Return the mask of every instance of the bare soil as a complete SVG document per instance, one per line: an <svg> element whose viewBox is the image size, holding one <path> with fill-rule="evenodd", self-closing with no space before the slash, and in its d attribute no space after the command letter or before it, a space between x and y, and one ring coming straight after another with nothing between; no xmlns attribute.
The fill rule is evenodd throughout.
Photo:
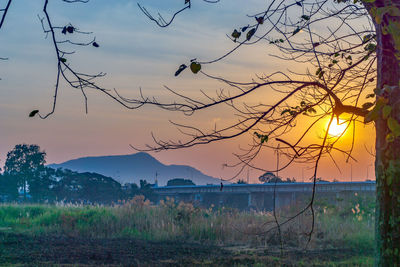
<svg viewBox="0 0 400 267"><path fill-rule="evenodd" d="M255 266L325 266L326 262L334 262L360 256L359 251L339 250L301 251L292 250L284 252L282 258L280 251L273 251L262 249L249 249L238 247L225 248L203 244L179 242L154 242L124 238L102 239L93 239L72 237L46 236L34 237L27 235L0 232L0 266L139 266ZM362 254L368 254L373 252L363 252Z"/></svg>

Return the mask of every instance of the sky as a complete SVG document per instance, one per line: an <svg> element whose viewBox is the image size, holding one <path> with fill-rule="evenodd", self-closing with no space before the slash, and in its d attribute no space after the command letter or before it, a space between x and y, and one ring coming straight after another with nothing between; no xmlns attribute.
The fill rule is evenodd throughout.
<svg viewBox="0 0 400 267"><path fill-rule="evenodd" d="M174 112L168 112L152 107L145 107L138 110L127 110L98 92L88 91L89 114L85 113L84 100L80 92L61 83L55 114L45 120L28 118L29 111L37 109L45 113L51 109L56 70L56 58L49 38L44 34L38 17L42 16L42 1L21 0L13 2L4 26L0 31L0 57L8 57L8 61L0 61L0 166L4 165L6 153L19 143L37 144L46 151L48 163L57 163L84 156L116 155L136 153L130 146L141 147L152 143L151 133L165 140L183 138L169 122L193 123L202 128L212 128L215 124L224 125L234 119L231 111L224 108L217 108L205 111L190 117ZM86 4L79 3L69 4L60 1L50 0L49 10L55 25L64 25L71 23L80 30L93 32L100 47L77 48L75 54L68 57L69 63L83 73L108 73L97 82L105 88L116 88L126 97L138 97L140 87L145 94L168 100L174 99L164 90L164 85L191 96L198 96L201 89L211 93L224 87L219 83L185 70L178 78L173 75L179 65L193 58L206 61L219 57L235 45L226 37L234 28L249 24L247 14L252 14L265 7L265 1L249 0L245 4L239 0L224 0L217 4L208 4L201 1L192 1L192 9L179 15L171 27L161 29L149 21L139 9L136 1L121 0L117 1L93 0ZM234 154L249 141L248 135L232 140L190 148L151 154L165 164L183 164L190 165L211 176L228 179L238 170L222 166L236 162ZM241 49L222 61L207 66L207 73L245 82L265 73L270 73L279 70L284 71L295 67L270 56L278 52L273 47L263 44ZM343 181L372 179L373 165L374 129L370 126L360 128L354 155L358 162L346 163L343 155L335 155L340 171L334 165L331 159L323 157L318 176L328 180L336 179ZM145 0L139 2L155 15L158 11L167 17L182 6L183 1L173 0L165 1ZM279 174L283 177L294 177L300 181L306 181L312 174L311 165L294 165ZM265 151L257 164L266 169L275 169L276 157L273 151ZM239 177L258 183L259 171L250 170ZM266 92L265 97L273 101L277 96L272 92ZM349 145L350 139L343 138L343 145ZM91 40L88 35L79 40ZM322 133L315 132L316 139Z"/></svg>

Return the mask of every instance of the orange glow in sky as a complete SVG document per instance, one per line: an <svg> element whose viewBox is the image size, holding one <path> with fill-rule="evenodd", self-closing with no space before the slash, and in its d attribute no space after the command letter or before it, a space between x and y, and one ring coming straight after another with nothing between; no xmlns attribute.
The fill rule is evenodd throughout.
<svg viewBox="0 0 400 267"><path fill-rule="evenodd" d="M127 110L94 90L88 90L88 114L86 114L83 96L79 90L72 90L64 83L60 85L56 113L48 119L28 118L29 112L38 108L43 114L51 110L56 74L54 53L51 42L45 36L37 16L43 10L42 1L19 0L15 2L0 36L0 57L6 57L10 60L0 62L0 168L3 168L7 152L20 143L37 144L46 151L48 163L58 163L79 157L128 154L137 153L129 145L145 149L146 144L154 145L151 133L163 140L178 140L186 138L169 121L198 127L204 130L225 127L237 119L234 115L237 111L228 110L225 105L202 111L190 117L146 106L138 110ZM57 24L63 25L71 21L83 31L94 32L100 48L86 47L67 57L69 63L79 71L91 73L108 73L98 83L105 88L115 89L125 97L130 98L140 97L140 87L146 97L155 97L159 100L175 102L174 96L165 89L164 85L183 95L208 101L201 91L213 97L220 89L228 90L225 85L211 80L199 74L195 75L187 70L177 77L173 76L178 66L193 58L208 61L219 57L237 45L225 36L236 26L248 24L249 20L244 14L251 14L265 7L264 1L249 0L245 6L240 0L222 1L217 5L198 2L196 12L182 12L172 27L159 29L145 17L133 1L92 1L77 8L57 0L50 4ZM236 169L223 167L237 162L235 155L252 142L253 130L248 134L235 139L179 150L170 150L151 154L165 164L190 165L211 176L228 179L236 174ZM252 46L244 46L222 61L204 66L203 70L210 74L239 82L246 82L277 71L303 71L304 65L299 67L270 55L278 55L280 51L267 43ZM342 154L335 155L340 171L329 157L321 159L318 176L328 180L338 179L342 181L371 179L375 132L373 126L358 124L353 155L357 160L351 169ZM283 96L267 88L262 88L257 94L249 94L246 99L250 104L271 105ZM293 165L278 173L284 178L288 177L306 181L313 173L309 166ZM321 138L328 128L322 119L310 132L304 145L322 142ZM272 170L276 169L276 157L273 150L269 150L256 162L259 167ZM146 5L168 16L175 7L167 1L145 0ZM327 133L336 140L349 124L335 119ZM303 133L308 117L304 116L299 119L297 126L288 136L295 140ZM344 149L351 146L353 124L337 145ZM257 182L261 171L249 170L250 182ZM237 178L246 179L247 172ZM232 89L227 95L239 92ZM177 8L183 3L177 1Z"/></svg>

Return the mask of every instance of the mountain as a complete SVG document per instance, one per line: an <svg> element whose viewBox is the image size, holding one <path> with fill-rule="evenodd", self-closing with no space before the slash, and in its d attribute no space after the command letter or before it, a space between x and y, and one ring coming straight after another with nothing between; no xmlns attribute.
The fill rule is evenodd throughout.
<svg viewBox="0 0 400 267"><path fill-rule="evenodd" d="M196 185L215 184L219 184L221 180L204 174L198 170L192 167L184 165L165 165L160 162L149 154L142 152L138 153L129 155L104 156L90 157L85 157L71 160L58 164L49 164L47 167L68 169L80 172L93 172L112 177L113 178L121 183L135 183L139 184L140 179L146 180L151 183L154 183L157 174L158 184L162 186L167 184L168 179L180 178L191 179Z"/></svg>

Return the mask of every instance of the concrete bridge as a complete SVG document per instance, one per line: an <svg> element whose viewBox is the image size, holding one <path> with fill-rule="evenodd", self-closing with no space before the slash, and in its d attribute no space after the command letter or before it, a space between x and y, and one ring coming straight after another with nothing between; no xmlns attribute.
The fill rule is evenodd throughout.
<svg viewBox="0 0 400 267"><path fill-rule="evenodd" d="M313 183L266 183L264 184L232 184L220 186L216 185L184 186L173 186L155 187L153 188L158 197L158 201L167 197L173 198L177 201L191 202L206 207L213 205L218 207L224 206L241 209L248 209L265 210L269 211L273 209L274 193L277 208L294 204L311 198L313 187ZM316 199L324 199L331 202L336 202L356 195L362 197L375 197L375 182L318 182L316 185Z"/></svg>

